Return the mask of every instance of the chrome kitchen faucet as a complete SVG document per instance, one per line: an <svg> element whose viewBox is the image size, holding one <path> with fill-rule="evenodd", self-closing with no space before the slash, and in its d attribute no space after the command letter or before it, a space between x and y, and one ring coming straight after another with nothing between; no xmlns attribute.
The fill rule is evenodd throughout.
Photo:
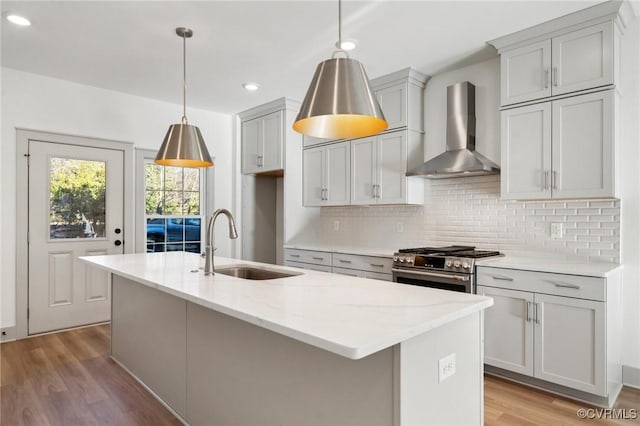
<svg viewBox="0 0 640 426"><path fill-rule="evenodd" d="M233 215L226 209L217 209L209 219L207 224L206 235L205 260L205 266L204 271L205 275L215 275L214 268L214 226L216 218L221 214L223 214L228 218L229 232L229 237L232 239L237 239L238 235Z"/></svg>

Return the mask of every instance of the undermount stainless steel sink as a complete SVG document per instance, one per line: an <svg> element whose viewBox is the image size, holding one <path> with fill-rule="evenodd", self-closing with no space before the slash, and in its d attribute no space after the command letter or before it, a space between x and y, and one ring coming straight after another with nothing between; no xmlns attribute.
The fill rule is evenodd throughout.
<svg viewBox="0 0 640 426"><path fill-rule="evenodd" d="M288 271L280 271L271 269L254 267L241 265L236 266L228 266L219 268L215 270L215 274L222 274L238 278L253 280L267 280L290 277L300 275L302 273L295 273Z"/></svg>

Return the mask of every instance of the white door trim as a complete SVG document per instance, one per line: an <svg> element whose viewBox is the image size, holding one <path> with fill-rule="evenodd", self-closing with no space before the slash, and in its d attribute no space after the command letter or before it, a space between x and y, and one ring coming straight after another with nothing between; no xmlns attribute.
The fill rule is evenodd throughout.
<svg viewBox="0 0 640 426"><path fill-rule="evenodd" d="M126 239L124 246L124 253L134 253L135 243L134 214L134 164L133 143L45 132L16 128L16 134L17 147L16 152L16 221L16 328L15 339L22 339L28 337L28 319L27 315L28 301L28 242L29 210L27 193L28 189L28 148L29 140L35 140L54 143L112 149L124 151L124 227Z"/></svg>

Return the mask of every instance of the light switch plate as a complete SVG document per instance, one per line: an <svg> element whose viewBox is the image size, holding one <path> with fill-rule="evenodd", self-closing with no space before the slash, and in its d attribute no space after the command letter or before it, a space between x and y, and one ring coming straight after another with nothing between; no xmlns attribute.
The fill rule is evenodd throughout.
<svg viewBox="0 0 640 426"><path fill-rule="evenodd" d="M334 220L334 231L339 231L340 229L340 221L336 220L335 222Z"/></svg>
<svg viewBox="0 0 640 426"><path fill-rule="evenodd" d="M561 223L551 223L550 228L551 237L554 238L562 238L563 236L563 224Z"/></svg>
<svg viewBox="0 0 640 426"><path fill-rule="evenodd" d="M403 222L397 222L396 225L396 232L399 233L403 233L404 231L404 226Z"/></svg>

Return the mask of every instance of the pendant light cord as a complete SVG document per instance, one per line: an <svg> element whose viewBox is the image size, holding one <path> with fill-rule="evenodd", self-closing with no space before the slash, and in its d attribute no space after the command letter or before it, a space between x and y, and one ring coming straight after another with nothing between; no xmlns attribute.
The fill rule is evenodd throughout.
<svg viewBox="0 0 640 426"><path fill-rule="evenodd" d="M332 58L336 58L337 54L343 54L346 58L350 58L348 52L342 48L342 0L338 0L338 41L336 46L336 50L332 53Z"/></svg>
<svg viewBox="0 0 640 426"><path fill-rule="evenodd" d="M182 124L188 124L186 113L186 91L187 87L186 78L186 34L182 34L183 42L183 109Z"/></svg>

